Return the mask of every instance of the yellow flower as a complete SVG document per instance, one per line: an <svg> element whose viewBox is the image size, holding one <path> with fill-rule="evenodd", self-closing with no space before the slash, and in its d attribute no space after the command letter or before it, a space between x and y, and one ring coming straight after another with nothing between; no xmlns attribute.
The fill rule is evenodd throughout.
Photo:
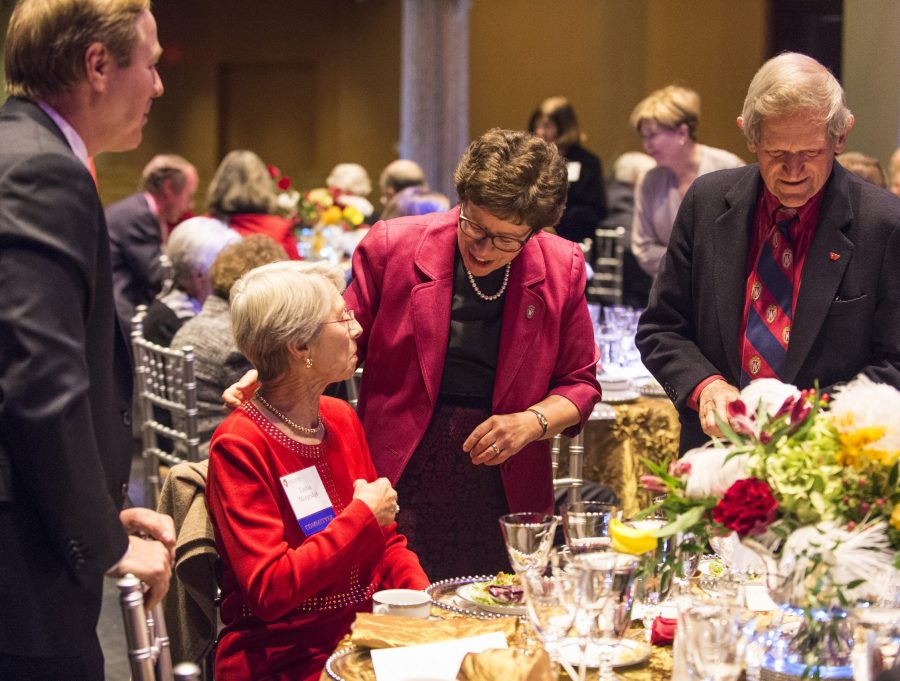
<svg viewBox="0 0 900 681"><path fill-rule="evenodd" d="M309 191L307 195L307 199L309 202L321 207L330 207L334 203L332 195L324 188L316 188Z"/></svg>
<svg viewBox="0 0 900 681"><path fill-rule="evenodd" d="M616 519L611 519L610 524L610 534L612 541L612 547L614 551L635 555L642 554L656 549L658 540L652 534L654 530L636 528L628 525Z"/></svg>
<svg viewBox="0 0 900 681"><path fill-rule="evenodd" d="M870 463L874 463L889 467L897 457L899 452L890 452L880 449L870 448L871 444L879 441L885 436L886 428L878 426L869 426L850 431L839 432L839 437L841 444L841 448L836 457L839 465L851 465L858 469L863 468Z"/></svg>
<svg viewBox="0 0 900 681"><path fill-rule="evenodd" d="M321 222L325 225L333 225L339 223L341 220L342 213L340 207L332 205L322 212L321 217Z"/></svg>
<svg viewBox="0 0 900 681"><path fill-rule="evenodd" d="M364 221L364 216L360 210L356 207L347 205L343 210L343 218L354 226L359 226Z"/></svg>
<svg viewBox="0 0 900 681"><path fill-rule="evenodd" d="M890 518L890 523L895 529L900 530L900 504L894 506L894 508Z"/></svg>

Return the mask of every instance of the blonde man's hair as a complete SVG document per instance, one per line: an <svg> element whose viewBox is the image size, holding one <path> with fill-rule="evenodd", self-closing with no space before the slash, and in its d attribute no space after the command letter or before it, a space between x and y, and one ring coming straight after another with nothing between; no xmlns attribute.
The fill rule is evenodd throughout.
<svg viewBox="0 0 900 681"><path fill-rule="evenodd" d="M48 99L54 95L70 91L72 87L86 78L84 56L88 47L94 43L100 43L107 49L118 66L124 67L130 64L137 37L137 22L141 14L150 8L150 0L20 0L12 12L5 42L5 72L7 93L11 96L21 96L37 99Z"/></svg>
<svg viewBox="0 0 900 681"><path fill-rule="evenodd" d="M321 331L321 326L331 313L335 293L340 294L344 287L344 274L338 266L326 261L285 261L259 267L249 272L236 282L232 290L230 308L234 340L237 347L256 367L261 381L274 380L288 369L291 347L304 347L315 341Z"/></svg>
<svg viewBox="0 0 900 681"><path fill-rule="evenodd" d="M875 185L886 189L888 186L886 175L878 160L860 152L855 152L851 151L837 155L835 159L842 167Z"/></svg>
<svg viewBox="0 0 900 681"><path fill-rule="evenodd" d="M762 121L767 118L775 118L801 112L809 116L809 125L825 123L830 143L835 144L847 130L851 119L851 112L847 106L844 92L838 81L828 69L811 57L798 53L787 52L768 60L757 72L751 82L742 110L743 132L748 142L753 145L759 145Z"/></svg>
<svg viewBox="0 0 900 681"><path fill-rule="evenodd" d="M629 121L630 126L641 134L641 124L646 121L652 121L663 127L673 131L683 124L687 126L689 135L692 140L696 141L701 107L701 101L698 93L693 89L679 85L670 85L653 92L644 99L633 109Z"/></svg>
<svg viewBox="0 0 900 681"><path fill-rule="evenodd" d="M528 133L494 128L469 144L455 171L454 182L461 202L471 202L499 219L529 226L534 231L557 224L565 206L567 187L566 165L556 146Z"/></svg>
<svg viewBox="0 0 900 681"><path fill-rule="evenodd" d="M211 213L225 220L231 215L245 213L265 214L274 212L277 199L273 182L266 165L258 155L249 150L235 150L228 153L220 163L212 180L208 192L208 205Z"/></svg>

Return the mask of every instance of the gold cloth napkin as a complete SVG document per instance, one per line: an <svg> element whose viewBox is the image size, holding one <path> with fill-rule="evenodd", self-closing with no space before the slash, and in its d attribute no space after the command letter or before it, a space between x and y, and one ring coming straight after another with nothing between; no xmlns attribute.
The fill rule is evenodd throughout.
<svg viewBox="0 0 900 681"><path fill-rule="evenodd" d="M489 620L479 620L467 618L440 620L425 620L406 617L365 613L358 613L351 634L351 642L356 645L369 648L384 648L423 644L468 637L498 631L503 633L508 641L515 635L518 622L513 616Z"/></svg>
<svg viewBox="0 0 900 681"><path fill-rule="evenodd" d="M518 649L492 649L477 653L469 653L464 657L456 681L553 681L549 656L543 650L530 654Z"/></svg>

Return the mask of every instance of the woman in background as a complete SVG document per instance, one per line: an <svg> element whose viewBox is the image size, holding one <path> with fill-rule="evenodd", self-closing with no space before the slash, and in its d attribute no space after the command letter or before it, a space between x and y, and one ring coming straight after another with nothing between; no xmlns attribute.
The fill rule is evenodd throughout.
<svg viewBox="0 0 900 681"><path fill-rule="evenodd" d="M240 351L256 365L261 383L255 397L233 412L216 431L210 451L207 500L222 566L222 602L220 612L224 625L215 659L215 677L230 680L300 681L318 679L326 660L349 630L357 612L371 610L371 594L382 588L426 588L428 580L395 523L398 496L386 478L377 478L360 422L348 403L321 395L327 384L348 379L356 368L356 341L362 330L340 296L344 273L329 263L280 262L253 270L234 285L231 304L235 340Z"/></svg>
<svg viewBox="0 0 900 681"><path fill-rule="evenodd" d="M603 174L600 159L581 145L584 140L574 110L568 100L562 97L552 97L545 100L531 115L528 131L555 145L566 160L568 186L565 209L556 228L557 233L568 240L580 243L587 238L593 239L595 230L606 214L606 200Z"/></svg>
<svg viewBox="0 0 900 681"><path fill-rule="evenodd" d="M251 151L236 150L228 153L218 167L208 190L208 207L211 214L224 222L242 236L253 234L262 234L271 238L283 247L290 259L299 259L296 240L293 231L293 223L289 220L274 214L277 203L275 188L267 167L260 157Z"/></svg>
<svg viewBox="0 0 900 681"><path fill-rule="evenodd" d="M642 138L645 151L656 161L657 166L646 173L637 188L631 238L631 249L640 266L652 277L656 276L668 245L677 211L688 188L698 176L717 170L744 166L744 161L730 152L697 143L697 131L700 113L700 96L693 90L682 86L670 85L652 93L635 107L630 118L630 124Z"/></svg>

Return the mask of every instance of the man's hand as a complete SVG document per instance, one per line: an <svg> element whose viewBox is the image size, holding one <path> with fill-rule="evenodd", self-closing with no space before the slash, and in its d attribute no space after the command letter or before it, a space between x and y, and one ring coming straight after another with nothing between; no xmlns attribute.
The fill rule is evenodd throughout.
<svg viewBox="0 0 900 681"><path fill-rule="evenodd" d="M353 482L353 499L360 499L371 509L379 525L383 527L393 523L399 508L397 502L397 494L387 478L382 477L370 483L363 479L358 479Z"/></svg>
<svg viewBox="0 0 900 681"><path fill-rule="evenodd" d="M170 554L172 560L174 562L176 534L173 520L170 516L158 513L147 508L139 507L125 509L120 512L120 520L128 534L140 536L156 540L162 543Z"/></svg>
<svg viewBox="0 0 900 681"><path fill-rule="evenodd" d="M698 402L700 423L704 433L711 437L724 437L716 422L715 413L724 421L728 422L727 405L739 398L740 394L738 389L723 380L715 380L706 386L700 394Z"/></svg>
<svg viewBox="0 0 900 681"><path fill-rule="evenodd" d="M172 559L169 551L162 542L152 539L145 539L136 535L129 535L129 549L110 576L120 577L130 573L139 579L148 587L144 597L145 607L148 611L162 600L168 590L172 571Z"/></svg>
<svg viewBox="0 0 900 681"><path fill-rule="evenodd" d="M230 386L223 392L222 397L225 404L225 409L233 409L238 407L244 402L253 398L260 385L258 381L258 374L255 369L251 369L244 374L236 383Z"/></svg>
<svg viewBox="0 0 900 681"><path fill-rule="evenodd" d="M526 411L509 414L492 416L477 426L463 443L462 450L470 454L472 464L499 465L517 453L525 446L541 437L542 429L534 414Z"/></svg>

